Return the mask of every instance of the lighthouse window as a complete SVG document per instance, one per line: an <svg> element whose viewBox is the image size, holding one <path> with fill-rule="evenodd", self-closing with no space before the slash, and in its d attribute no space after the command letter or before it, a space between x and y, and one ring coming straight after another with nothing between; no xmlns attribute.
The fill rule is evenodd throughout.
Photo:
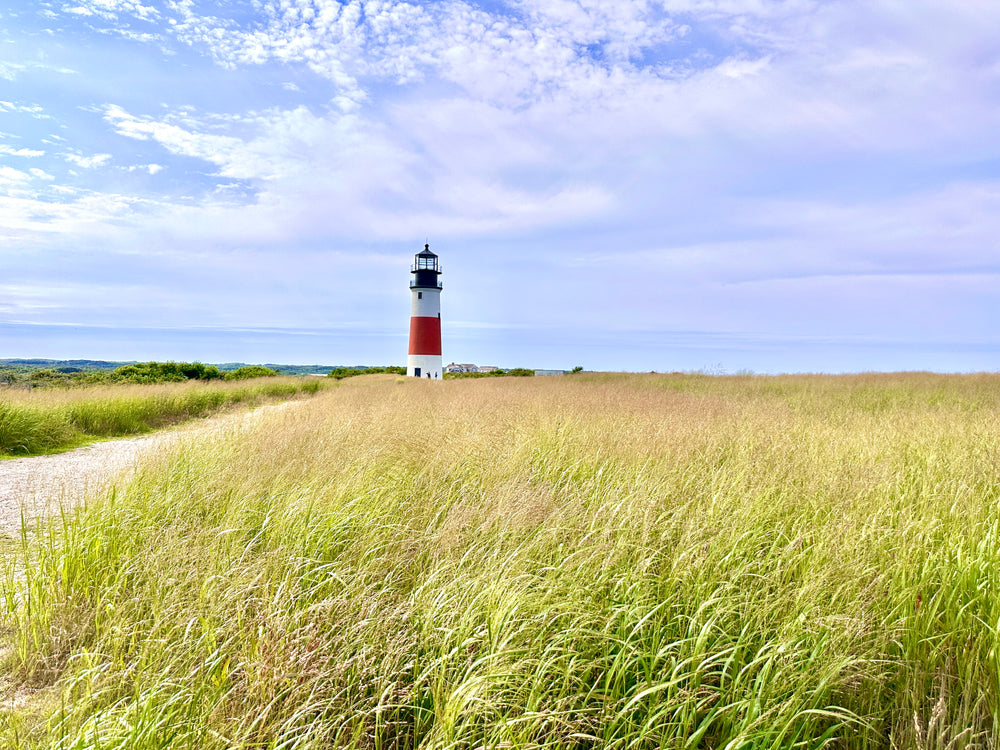
<svg viewBox="0 0 1000 750"><path fill-rule="evenodd" d="M422 299L422 292L418 292L418 299Z"/></svg>

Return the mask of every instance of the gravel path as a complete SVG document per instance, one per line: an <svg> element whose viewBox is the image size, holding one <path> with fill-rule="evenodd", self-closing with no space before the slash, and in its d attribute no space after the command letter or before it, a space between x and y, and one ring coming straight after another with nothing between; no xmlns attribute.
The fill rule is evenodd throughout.
<svg viewBox="0 0 1000 750"><path fill-rule="evenodd" d="M207 430L215 431L255 420L263 413L306 403L306 401L294 401L260 407L252 412L221 415L148 436L97 443L61 454L13 459L0 461L0 536L19 536L23 517L28 524L40 515L59 512L60 507L68 508L105 489L113 482L126 480L140 458L164 449L182 437Z"/></svg>
<svg viewBox="0 0 1000 750"><path fill-rule="evenodd" d="M16 536L20 533L22 513L28 522L41 514L58 512L60 506L69 507L105 488L114 478L127 476L127 470L134 466L138 456L164 442L163 436L149 436L98 443L57 455L30 457L0 461L0 534Z"/></svg>

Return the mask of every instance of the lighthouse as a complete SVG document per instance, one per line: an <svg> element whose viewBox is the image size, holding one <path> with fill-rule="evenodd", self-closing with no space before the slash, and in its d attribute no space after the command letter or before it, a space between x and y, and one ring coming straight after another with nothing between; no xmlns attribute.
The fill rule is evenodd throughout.
<svg viewBox="0 0 1000 750"><path fill-rule="evenodd" d="M411 310L407 376L437 379L442 379L440 299L442 284L439 277L442 272L438 260L438 256L429 249L429 245L425 244L424 250L416 254L411 269Z"/></svg>

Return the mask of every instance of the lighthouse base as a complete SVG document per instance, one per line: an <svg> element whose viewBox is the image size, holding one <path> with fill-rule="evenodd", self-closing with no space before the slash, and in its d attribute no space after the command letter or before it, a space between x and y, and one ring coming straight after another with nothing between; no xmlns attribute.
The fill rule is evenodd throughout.
<svg viewBox="0 0 1000 750"><path fill-rule="evenodd" d="M407 370L407 376L435 379L442 379L443 372L441 355L412 355L408 355Z"/></svg>

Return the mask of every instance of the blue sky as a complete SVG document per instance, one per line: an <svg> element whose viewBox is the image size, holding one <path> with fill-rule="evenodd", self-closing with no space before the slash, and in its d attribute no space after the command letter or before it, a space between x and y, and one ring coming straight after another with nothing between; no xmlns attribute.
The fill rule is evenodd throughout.
<svg viewBox="0 0 1000 750"><path fill-rule="evenodd" d="M491 2L364 0L74 0L14 2L0 6L0 356L398 365L406 360L409 263L426 241L442 257L444 360L548 368L786 372L884 370L1000 370L1000 2L923 0L495 0Z"/></svg>

